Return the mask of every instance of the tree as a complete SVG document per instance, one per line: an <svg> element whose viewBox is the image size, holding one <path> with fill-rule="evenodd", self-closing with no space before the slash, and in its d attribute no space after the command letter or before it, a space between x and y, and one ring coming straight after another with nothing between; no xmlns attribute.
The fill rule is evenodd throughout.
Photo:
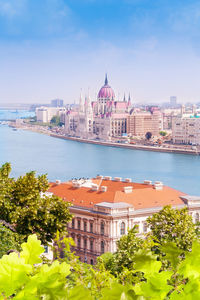
<svg viewBox="0 0 200 300"><path fill-rule="evenodd" d="M0 220L0 258L4 255L10 250L19 250L19 244L20 238L18 234L17 234L12 226L4 221Z"/></svg>
<svg viewBox="0 0 200 300"><path fill-rule="evenodd" d="M6 163L0 169L0 214L2 219L9 223L14 225L16 232L26 237L35 232L44 245L51 241L56 236L56 232L60 230L61 234L66 232L66 226L71 218L71 214L69 212L69 203L54 195L45 195L45 193L49 187L48 181L46 175L36 176L35 172L30 172L16 179L10 178L9 176L11 169L10 164Z"/></svg>
<svg viewBox="0 0 200 300"><path fill-rule="evenodd" d="M167 135L167 132L165 131L160 131L159 134L164 137L165 136Z"/></svg>
<svg viewBox="0 0 200 300"><path fill-rule="evenodd" d="M56 116L58 115L54 116L53 116L50 122L52 124L56 126L61 126L65 123L61 122L60 116Z"/></svg>
<svg viewBox="0 0 200 300"><path fill-rule="evenodd" d="M148 140L150 140L152 136L152 133L151 132L147 132L145 135L145 138Z"/></svg>
<svg viewBox="0 0 200 300"><path fill-rule="evenodd" d="M159 247L167 242L174 242L178 248L184 251L190 250L193 242L197 237L195 230L195 225L192 220L192 217L188 213L188 209L186 208L178 209L174 209L170 206L165 206L162 210L154 214L146 220L149 225L151 230L151 234L154 240Z"/></svg>

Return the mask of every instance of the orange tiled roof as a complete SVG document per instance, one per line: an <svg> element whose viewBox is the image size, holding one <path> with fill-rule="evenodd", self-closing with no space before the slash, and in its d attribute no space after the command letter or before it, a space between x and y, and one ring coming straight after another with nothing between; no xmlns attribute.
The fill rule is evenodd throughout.
<svg viewBox="0 0 200 300"><path fill-rule="evenodd" d="M140 183L129 183L121 181L119 182L111 180L102 180L94 178L92 182L101 186L107 186L107 192L96 191L92 191L91 188L87 187L74 188L71 182L62 183L58 185L51 183L49 191L67 201L71 202L75 206L91 208L96 204L102 202L108 202L113 203L124 202L133 205L135 210L140 209L158 207L171 204L172 205L178 205L183 204L183 200L181 200L180 196L186 195L181 192L167 186L163 186L163 190L156 190L153 185L149 185ZM132 186L134 190L130 193L124 193L123 188L128 186Z"/></svg>

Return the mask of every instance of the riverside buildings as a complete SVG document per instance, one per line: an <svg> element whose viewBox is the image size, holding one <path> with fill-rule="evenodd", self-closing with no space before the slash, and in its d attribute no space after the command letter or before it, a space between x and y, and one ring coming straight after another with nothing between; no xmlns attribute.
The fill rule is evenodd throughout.
<svg viewBox="0 0 200 300"><path fill-rule="evenodd" d="M76 245L74 250L81 260L94 265L98 256L105 252L116 252L116 241L122 236L127 233L128 229L135 225L139 225L139 234L143 234L149 231L147 226L146 219L154 213L159 211L164 205L170 205L175 208L180 208L187 207L195 222L199 221L200 207L200 197L190 196L162 184L162 182L157 181L153 183L147 179L142 183L133 183L130 178L123 179L117 176L113 179L109 176L97 176L96 178L88 179L73 180L69 182L61 183L59 180L55 183L51 183L49 192L61 197L64 201L68 201L72 203L70 210L74 217L68 227L68 231L70 235L75 241Z"/></svg>
<svg viewBox="0 0 200 300"><path fill-rule="evenodd" d="M51 121L52 117L56 116L60 116L62 122L64 123L65 119L66 109L65 107L49 107L43 106L41 107L37 107L36 110L36 118L38 122L45 123L49 123Z"/></svg>
<svg viewBox="0 0 200 300"><path fill-rule="evenodd" d="M112 88L108 83L107 74L106 76L104 86L100 90L98 94L97 101L91 101L90 95L86 96L84 101L82 94L80 97L79 106L79 110L70 110L66 113L65 122L65 131L67 135L69 135L88 139L89 138L95 138L99 139L110 140L114 136L122 136L126 131L126 120L131 108L131 102L130 95L127 102L125 96L124 97L123 101L116 100L115 94Z"/></svg>
<svg viewBox="0 0 200 300"><path fill-rule="evenodd" d="M116 99L114 91L108 83L107 75L106 77L104 85L100 90L97 97L97 101L91 101L89 94L84 101L82 95L80 97L79 106L79 110L68 110L65 119L65 131L67 135L89 139L95 139L110 140L114 137L120 137L127 133L133 136L145 136L146 132L149 131L154 135L159 135L159 131L162 130L162 116L160 112L135 112L131 107L131 101L130 94L127 101L124 95L122 102Z"/></svg>
<svg viewBox="0 0 200 300"><path fill-rule="evenodd" d="M200 115L197 113L195 104L192 107L192 111L187 112L185 111L185 107L183 104L181 110L181 115L180 115L175 118L173 118L172 127L172 135L173 143L182 144L187 144L200 145Z"/></svg>

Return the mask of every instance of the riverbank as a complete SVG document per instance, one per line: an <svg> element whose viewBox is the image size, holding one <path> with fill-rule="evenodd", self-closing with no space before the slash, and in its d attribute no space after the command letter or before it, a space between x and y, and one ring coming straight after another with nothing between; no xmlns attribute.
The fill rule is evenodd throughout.
<svg viewBox="0 0 200 300"><path fill-rule="evenodd" d="M141 150L159 152L169 153L186 154L195 155L199 155L200 153L195 150L187 150L179 148L175 149L169 148L165 148L161 146L160 147L143 145L136 145L117 143L109 142L97 141L93 140L70 137L53 133L51 133L50 136L63 139L75 141L82 143L86 143L98 145L113 147L119 148L123 148L135 150Z"/></svg>
<svg viewBox="0 0 200 300"><path fill-rule="evenodd" d="M104 141L85 139L74 137L66 136L62 130L61 129L59 133L54 130L52 130L48 129L48 127L37 125L32 125L27 123L23 123L17 124L13 122L9 122L9 126L18 129L28 130L39 133L46 134L52 137L84 143L99 145L118 148L124 148L134 150L140 150L157 152L170 153L182 154L195 155L200 155L200 152L195 149L186 149L182 148L185 146L177 145L153 146L149 145L132 144L118 143L108 141Z"/></svg>

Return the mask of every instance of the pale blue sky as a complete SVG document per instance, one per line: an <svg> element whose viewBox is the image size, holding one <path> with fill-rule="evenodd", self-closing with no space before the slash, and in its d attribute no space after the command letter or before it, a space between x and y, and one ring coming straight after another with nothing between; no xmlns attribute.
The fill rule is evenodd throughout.
<svg viewBox="0 0 200 300"><path fill-rule="evenodd" d="M104 73L108 72L109 83L114 89L116 95L122 98L124 93L131 93L134 102L155 102L168 101L170 95L176 95L180 102L191 101L200 102L200 2L191 0L96 0L0 0L0 102L47 102L54 98L63 98L66 103L78 102L80 87L86 94L89 88L93 100L104 80Z"/></svg>

